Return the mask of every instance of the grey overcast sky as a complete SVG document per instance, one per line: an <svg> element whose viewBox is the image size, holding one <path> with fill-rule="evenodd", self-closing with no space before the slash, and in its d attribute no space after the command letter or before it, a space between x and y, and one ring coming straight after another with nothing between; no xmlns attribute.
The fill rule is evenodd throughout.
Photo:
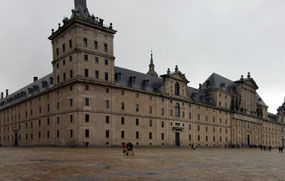
<svg viewBox="0 0 285 181"><path fill-rule="evenodd" d="M269 107L270 112L275 113L278 106L283 103L285 94L285 1L281 0L87 0L89 12L104 19L106 24L112 22L118 32L115 37L115 51L116 61L114 65L142 72L147 72L150 58L150 50L154 49L154 59L156 70L160 75L166 73L168 67L173 70L176 64L190 81L190 86L197 88L199 83L203 82L214 72L235 81L249 71L259 87L258 92ZM0 11L0 49L0 91L4 92L7 87L11 93L32 82L33 76L42 77L52 72L51 61L51 44L47 38L50 34L52 28L56 28L65 16L70 17L71 11L74 7L74 0L11 0L7 1L1 0Z"/></svg>

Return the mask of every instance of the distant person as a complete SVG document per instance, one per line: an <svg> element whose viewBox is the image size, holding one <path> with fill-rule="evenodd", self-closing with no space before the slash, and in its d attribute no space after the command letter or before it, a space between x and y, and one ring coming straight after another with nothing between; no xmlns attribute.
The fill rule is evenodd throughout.
<svg viewBox="0 0 285 181"><path fill-rule="evenodd" d="M122 145L123 147L123 153L125 156L126 152L126 145L123 141Z"/></svg>
<svg viewBox="0 0 285 181"><path fill-rule="evenodd" d="M133 144L131 143L127 143L126 148L127 148L127 152L126 155L130 154L128 153L131 152L132 152L133 157L134 155L133 148Z"/></svg>

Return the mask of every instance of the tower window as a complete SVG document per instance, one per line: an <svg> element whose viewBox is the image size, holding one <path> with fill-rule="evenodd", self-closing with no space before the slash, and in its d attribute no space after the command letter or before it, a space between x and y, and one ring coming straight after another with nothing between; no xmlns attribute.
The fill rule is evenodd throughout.
<svg viewBox="0 0 285 181"><path fill-rule="evenodd" d="M89 122L89 114L86 114L85 117L85 122Z"/></svg>
<svg viewBox="0 0 285 181"><path fill-rule="evenodd" d="M175 113L176 117L180 117L180 106L178 102L175 107Z"/></svg>
<svg viewBox="0 0 285 181"><path fill-rule="evenodd" d="M108 65L108 59L105 59L105 65Z"/></svg>
<svg viewBox="0 0 285 181"><path fill-rule="evenodd" d="M83 38L84 47L87 47L88 46L88 42L87 38Z"/></svg>
<svg viewBox="0 0 285 181"><path fill-rule="evenodd" d="M89 106L89 98L85 98L85 106Z"/></svg>
<svg viewBox="0 0 285 181"><path fill-rule="evenodd" d="M175 87L175 95L179 96L180 93L179 90L180 92L179 88L179 84L180 83L176 82Z"/></svg>
<svg viewBox="0 0 285 181"><path fill-rule="evenodd" d="M63 52L65 52L65 44L62 45Z"/></svg>
<svg viewBox="0 0 285 181"><path fill-rule="evenodd" d="M105 72L105 80L108 81L108 74L109 73Z"/></svg>
<svg viewBox="0 0 285 181"><path fill-rule="evenodd" d="M106 130L106 138L109 138L109 130Z"/></svg>
<svg viewBox="0 0 285 181"><path fill-rule="evenodd" d="M84 56L84 60L87 61L88 61L88 55L86 53Z"/></svg>
<svg viewBox="0 0 285 181"><path fill-rule="evenodd" d="M98 41L94 41L94 48L97 49L98 49Z"/></svg>
<svg viewBox="0 0 285 181"><path fill-rule="evenodd" d="M56 52L57 57L59 54L59 49L57 47Z"/></svg>
<svg viewBox="0 0 285 181"><path fill-rule="evenodd" d="M70 138L74 137L73 136L73 130L70 130Z"/></svg>
<svg viewBox="0 0 285 181"><path fill-rule="evenodd" d="M70 39L69 42L69 48L72 48L72 39Z"/></svg>
<svg viewBox="0 0 285 181"><path fill-rule="evenodd" d="M88 77L89 76L89 72L88 69L86 69L84 70L85 74L85 77Z"/></svg>
<svg viewBox="0 0 285 181"><path fill-rule="evenodd" d="M107 52L108 52L108 44L105 43L104 46L104 51Z"/></svg>
<svg viewBox="0 0 285 181"><path fill-rule="evenodd" d="M70 79L73 78L73 70L70 70Z"/></svg>
<svg viewBox="0 0 285 181"><path fill-rule="evenodd" d="M98 79L99 79L99 71L95 71L95 78Z"/></svg>

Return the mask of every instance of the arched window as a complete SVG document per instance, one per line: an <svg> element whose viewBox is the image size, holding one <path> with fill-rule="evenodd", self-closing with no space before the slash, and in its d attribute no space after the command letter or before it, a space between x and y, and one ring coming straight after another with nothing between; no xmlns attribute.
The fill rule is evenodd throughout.
<svg viewBox="0 0 285 181"><path fill-rule="evenodd" d="M175 95L179 96L180 94L179 88L179 84L180 83L176 82L175 87Z"/></svg>
<svg viewBox="0 0 285 181"><path fill-rule="evenodd" d="M178 102L175 107L175 113L176 117L180 117L180 106Z"/></svg>

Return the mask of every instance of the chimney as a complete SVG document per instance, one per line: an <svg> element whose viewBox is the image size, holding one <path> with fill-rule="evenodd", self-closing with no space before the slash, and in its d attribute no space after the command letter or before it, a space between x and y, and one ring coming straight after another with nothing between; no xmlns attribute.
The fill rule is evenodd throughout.
<svg viewBox="0 0 285 181"><path fill-rule="evenodd" d="M249 78L247 79L251 78L250 72L248 72L247 78Z"/></svg>
<svg viewBox="0 0 285 181"><path fill-rule="evenodd" d="M179 70L177 65L176 64L175 71L176 72L180 71Z"/></svg>
<svg viewBox="0 0 285 181"><path fill-rule="evenodd" d="M199 87L200 90L202 86L202 85L200 82Z"/></svg>
<svg viewBox="0 0 285 181"><path fill-rule="evenodd" d="M7 98L9 94L9 90L7 89L6 89L6 96Z"/></svg>
<svg viewBox="0 0 285 181"><path fill-rule="evenodd" d="M4 97L4 94L5 93L1 92L1 101Z"/></svg>
<svg viewBox="0 0 285 181"><path fill-rule="evenodd" d="M38 79L38 77L35 77L33 79L35 83Z"/></svg>
<svg viewBox="0 0 285 181"><path fill-rule="evenodd" d="M76 7L81 6L83 8L87 8L87 5L86 0L77 0L73 1L75 2L75 8L78 8Z"/></svg>

